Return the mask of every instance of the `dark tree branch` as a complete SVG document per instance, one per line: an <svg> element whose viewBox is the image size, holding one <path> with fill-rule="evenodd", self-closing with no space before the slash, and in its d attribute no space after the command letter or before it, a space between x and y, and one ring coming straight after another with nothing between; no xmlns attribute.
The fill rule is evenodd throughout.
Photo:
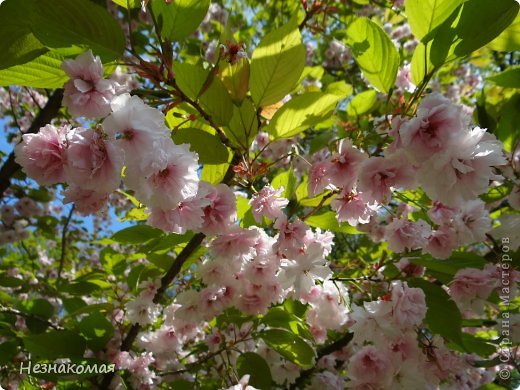
<svg viewBox="0 0 520 390"><path fill-rule="evenodd" d="M37 133L41 127L43 127L51 122L51 120L55 118L60 110L63 96L63 89L58 89L50 96L45 106L43 107L35 118L32 124L26 134ZM10 185L12 176L21 168L20 165L15 162L14 150L7 159L0 169L0 199L2 198L5 191Z"/></svg>
<svg viewBox="0 0 520 390"><path fill-rule="evenodd" d="M318 348L317 353L316 364L323 357L339 350L348 345L353 338L353 333L347 333L339 339L332 343L328 345ZM299 376L296 380L290 387L291 390L302 389L304 382L317 370L317 366L312 367L312 368L302 371Z"/></svg>
<svg viewBox="0 0 520 390"><path fill-rule="evenodd" d="M0 313L4 313L9 314L20 316L24 318L36 320L46 324L56 330L63 330L64 328L51 322L51 321L37 315L31 313L27 313L19 311L19 310L2 306L0 306Z"/></svg>

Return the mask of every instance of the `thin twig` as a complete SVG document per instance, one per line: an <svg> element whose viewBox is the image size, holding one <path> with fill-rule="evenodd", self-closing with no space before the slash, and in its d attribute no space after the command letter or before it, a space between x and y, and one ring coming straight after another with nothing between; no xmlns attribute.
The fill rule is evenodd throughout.
<svg viewBox="0 0 520 390"><path fill-rule="evenodd" d="M56 330L63 330L64 328L60 326L55 324L48 320L35 314L22 312L16 309L0 306L0 313L3 313L17 315L25 318L37 320L46 324Z"/></svg>
<svg viewBox="0 0 520 390"><path fill-rule="evenodd" d="M60 260L57 277L58 281L61 277L61 275L63 268L64 262L66 255L66 240L67 230L74 211L75 207L74 203L71 208L67 218L64 224L62 232L61 245L61 253Z"/></svg>

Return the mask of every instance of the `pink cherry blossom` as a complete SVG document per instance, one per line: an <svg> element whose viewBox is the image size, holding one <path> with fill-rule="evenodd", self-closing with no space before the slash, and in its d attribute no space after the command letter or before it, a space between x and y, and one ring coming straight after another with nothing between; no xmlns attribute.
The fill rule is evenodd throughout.
<svg viewBox="0 0 520 390"><path fill-rule="evenodd" d="M452 224L456 233L458 245L464 245L485 240L487 231L488 233L491 229L491 221L489 217L489 213L485 208L485 203L478 199L476 199L465 203L458 211L458 213L454 216Z"/></svg>
<svg viewBox="0 0 520 390"><path fill-rule="evenodd" d="M417 116L402 124L399 129L399 133L403 148L416 162L420 162L439 152L444 151L457 133L462 131L465 127L465 119L461 107L455 105L448 99L437 93L429 95L423 99L417 110Z"/></svg>
<svg viewBox="0 0 520 390"><path fill-rule="evenodd" d="M308 293L313 286L315 280L323 281L327 279L332 275L332 271L326 264L322 248L318 243L314 243L308 246L304 253L292 259L283 259L281 263L282 270L279 275L279 279L282 287L286 289L290 288L294 289L296 296L300 297L302 293Z"/></svg>
<svg viewBox="0 0 520 390"><path fill-rule="evenodd" d="M374 215L378 207L376 203L372 203L364 199L363 193L356 193L343 190L340 194L331 201L331 207L336 213L336 217L339 222L348 222L350 225L355 226L359 224L365 224L369 222L371 215Z"/></svg>
<svg viewBox="0 0 520 390"><path fill-rule="evenodd" d="M323 161L312 165L309 171L308 180L308 190L309 196L315 196L319 194L325 190L331 183L331 175L333 164L329 161Z"/></svg>
<svg viewBox="0 0 520 390"><path fill-rule="evenodd" d="M385 239L387 240L389 249L395 252L400 253L405 251L405 249L411 250L423 247L427 242L427 240L431 233L431 228L427 223L422 220L415 222L402 218L400 219L395 219L385 227Z"/></svg>
<svg viewBox="0 0 520 390"><path fill-rule="evenodd" d="M81 116L91 118L101 118L106 116L111 112L110 103L115 94L117 82L103 78L104 71L103 66L99 57L94 57L92 51L89 50L73 60L64 60L62 66L70 79L64 86L64 93L63 104L67 107L70 114L77 117Z"/></svg>
<svg viewBox="0 0 520 390"><path fill-rule="evenodd" d="M493 228L490 234L498 240L502 240L502 239L507 237L509 241L507 245L511 251L517 251L520 246L520 214L508 214L502 213L499 219L500 225Z"/></svg>
<svg viewBox="0 0 520 390"><path fill-rule="evenodd" d="M356 182L360 165L367 158L365 154L353 146L351 141L348 139L342 139L339 144L339 150L337 154L332 157L332 166L329 171L331 183L338 187L343 188L343 190L351 190Z"/></svg>
<svg viewBox="0 0 520 390"><path fill-rule="evenodd" d="M347 374L350 379L349 387L354 388L358 387L362 389L364 384L366 389L371 388L389 388L394 373L394 369L389 357L388 353L384 352L374 346L369 345L364 347L354 354L350 360Z"/></svg>
<svg viewBox="0 0 520 390"><path fill-rule="evenodd" d="M347 322L347 309L345 304L346 300L346 292L345 290L342 295L334 283L330 281L325 281L322 286L316 286L311 289L316 291L310 293L317 296L312 297L312 308L307 313L307 319L310 325L326 329L333 329L338 330Z"/></svg>
<svg viewBox="0 0 520 390"><path fill-rule="evenodd" d="M99 211L107 204L109 195L106 193L99 193L93 190L88 190L71 184L63 193L64 197L63 203L68 203L72 202L75 204L75 208L80 214L85 215L93 214Z"/></svg>
<svg viewBox="0 0 520 390"><path fill-rule="evenodd" d="M395 321L403 328L413 329L414 326L419 326L422 322L426 314L427 309L426 305L424 292L419 288L409 288L406 284L399 281L393 283L391 295L391 299L393 306L393 316Z"/></svg>
<svg viewBox="0 0 520 390"><path fill-rule="evenodd" d="M520 210L520 186L514 186L508 198L508 200L511 207L516 210Z"/></svg>
<svg viewBox="0 0 520 390"><path fill-rule="evenodd" d="M457 238L455 230L451 227L447 225L441 225L437 230L433 231L431 235L428 238L428 242L424 248L423 251L430 254L434 257L438 259L446 259L451 256L452 252L457 246Z"/></svg>
<svg viewBox="0 0 520 390"><path fill-rule="evenodd" d="M451 282L449 292L454 301L462 308L470 308L478 312L481 311L483 300L487 299L493 290L496 284L496 279L492 277L489 273L483 270L472 268L466 268L458 271Z"/></svg>
<svg viewBox="0 0 520 390"><path fill-rule="evenodd" d="M460 205L467 201L475 199L481 194L487 191L490 180L499 180L501 176L494 174L492 167L507 164L502 151L502 145L494 136L477 127L473 130L464 132L452 146L423 163L418 172L419 183L428 196L452 207Z"/></svg>
<svg viewBox="0 0 520 390"><path fill-rule="evenodd" d="M274 245L274 250L281 255L292 256L298 255L306 243L306 234L309 228L305 223L298 219L293 222L289 222L286 216L282 216L275 221L274 227L280 231L277 237L277 241Z"/></svg>
<svg viewBox="0 0 520 390"><path fill-rule="evenodd" d="M141 325L145 325L154 323L157 320L159 312L159 307L153 303L149 296L142 294L130 301L126 303L126 312L128 320L132 323L137 323Z"/></svg>
<svg viewBox="0 0 520 390"><path fill-rule="evenodd" d="M250 200L251 208L254 217L257 222L262 222L262 217L264 216L273 220L279 217L283 214L281 209L285 207L290 202L281 196L285 188L274 189L272 186L268 185L263 187L258 193L253 195L252 199Z"/></svg>
<svg viewBox="0 0 520 390"><path fill-rule="evenodd" d="M427 213L429 217L434 223L439 224L447 223L451 222L455 214L456 210L455 208L451 208L437 201L434 201L432 206Z"/></svg>
<svg viewBox="0 0 520 390"><path fill-rule="evenodd" d="M262 284L270 283L275 281L275 275L279 268L279 263L275 257L261 256L256 258L252 261L246 263L244 269L244 278L251 281L255 281Z"/></svg>
<svg viewBox="0 0 520 390"><path fill-rule="evenodd" d="M51 125L47 125L41 128L37 134L24 134L22 140L15 148L15 161L21 166L25 173L41 185L50 185L64 181L64 165L63 152L64 154L66 128L57 128Z"/></svg>
<svg viewBox="0 0 520 390"><path fill-rule="evenodd" d="M411 92L409 93L413 92L416 86L413 84L412 80L411 69L410 64L404 64L403 67L399 69L395 83L396 87L400 88L404 91ZM395 1L394 4L395 6Z"/></svg>
<svg viewBox="0 0 520 390"><path fill-rule="evenodd" d="M245 313L255 315L262 313L265 314L268 309L270 304L280 296L281 289L278 283L274 282L270 285L265 283L259 284L247 280L243 280L241 292L236 304L237 308Z"/></svg>
<svg viewBox="0 0 520 390"><path fill-rule="evenodd" d="M176 145L168 138L155 153L143 156L139 166L129 166L125 173L125 182L130 189L134 190L137 198L152 208L167 210L178 207L179 202L195 196L197 193L199 180L197 172L198 168L197 157L195 153L190 152L187 145Z"/></svg>
<svg viewBox="0 0 520 390"><path fill-rule="evenodd" d="M170 130L166 127L164 115L158 110L147 105L137 96L131 96L128 94L123 94L115 98L111 104L113 111L103 122L103 129L108 134L111 139L117 139L116 143L125 151L125 164L135 166L141 161L142 150L151 150L155 148L162 147L162 143L170 136Z"/></svg>
<svg viewBox="0 0 520 390"><path fill-rule="evenodd" d="M123 154L122 150L112 143L106 141L98 129L90 129L80 127L72 130L68 137L68 146L65 152L65 172L67 182L75 184L83 189L92 190L102 193L108 193L114 191L119 186L121 179L121 173L123 165Z"/></svg>
<svg viewBox="0 0 520 390"><path fill-rule="evenodd" d="M148 218L148 224L166 231L179 234L184 234L189 230L198 231L203 223L204 217L204 213L203 209L210 203L206 198L193 197L180 202L176 208L169 210L165 210L157 208L153 208L149 217Z"/></svg>
<svg viewBox="0 0 520 390"><path fill-rule="evenodd" d="M237 226L232 226L226 233L221 235L214 239L210 245L210 250L213 255L217 257L238 258L245 261L251 259L256 253L255 248L254 247L258 238L258 233L256 230L248 229L244 229Z"/></svg>
<svg viewBox="0 0 520 390"><path fill-rule="evenodd" d="M405 276L412 277L420 277L424 275L425 268L422 266L412 263L408 258L402 257L396 265L399 269Z"/></svg>
<svg viewBox="0 0 520 390"><path fill-rule="evenodd" d="M228 186L224 184L219 184L216 186L212 186L206 182L201 182L200 185L202 187L201 192L206 194L204 195L199 195L210 202L203 210L204 212L204 220L200 231L207 235L222 234L230 228L237 218L236 200L234 194Z"/></svg>
<svg viewBox="0 0 520 390"><path fill-rule="evenodd" d="M392 188L405 188L409 189L415 187L415 170L408 160L401 154L394 154L389 157L372 157L361 164L358 190L363 193L366 198L381 203L389 201L392 193Z"/></svg>

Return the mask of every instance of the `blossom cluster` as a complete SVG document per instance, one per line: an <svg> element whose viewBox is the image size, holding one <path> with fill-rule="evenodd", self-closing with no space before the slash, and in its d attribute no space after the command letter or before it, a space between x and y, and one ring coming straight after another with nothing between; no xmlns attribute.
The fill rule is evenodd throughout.
<svg viewBox="0 0 520 390"><path fill-rule="evenodd" d="M320 194L326 189L340 193L332 200L331 207L336 212L338 221L357 225L386 219L386 225L379 222L368 225L373 237L386 240L391 250L398 253L406 250L421 249L437 258L445 259L458 247L483 240L492 227L484 202L477 197L486 192L490 181L502 179L495 169L507 164L502 149L502 144L492 135L479 127L471 128L469 118L462 108L439 94L431 94L423 99L418 107L416 116L409 118L394 116L389 134L394 140L386 149L384 156L371 156L355 147L346 139L340 141L338 152L312 165L309 174L308 192L312 197ZM427 212L428 220L420 219L414 221L409 218L410 209L402 206L397 214L384 216L380 213L384 206L394 201L393 191L415 190L419 187L433 200L431 208ZM399 200L399 192L395 196Z"/></svg>

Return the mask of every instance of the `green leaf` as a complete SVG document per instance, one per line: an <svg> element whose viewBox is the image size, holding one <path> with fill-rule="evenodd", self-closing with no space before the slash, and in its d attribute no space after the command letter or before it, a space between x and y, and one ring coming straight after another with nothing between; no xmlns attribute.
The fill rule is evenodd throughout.
<svg viewBox="0 0 520 390"><path fill-rule="evenodd" d="M286 299L283 304L284 309L288 312L300 318L304 318L304 316L307 310L307 305L304 304L299 301L291 299Z"/></svg>
<svg viewBox="0 0 520 390"><path fill-rule="evenodd" d="M422 279L414 278L407 283L412 287L421 288L424 292L426 300L427 311L425 320L432 332L440 335L460 346L463 345L461 328L462 322L461 314L455 303L451 299L447 292L437 285Z"/></svg>
<svg viewBox="0 0 520 390"><path fill-rule="evenodd" d="M284 188L284 193L281 195L287 199L291 198L295 192L296 188L296 182L297 178L294 171L293 167L291 165L290 169L276 175L273 179L271 183L273 188L277 189L283 186Z"/></svg>
<svg viewBox="0 0 520 390"><path fill-rule="evenodd" d="M59 49L81 47L91 49L95 55L99 55L105 63L119 58L123 54L125 46L125 39L124 34L118 22L112 18L106 9L88 0L36 0L31 7L31 25L33 32L42 44L50 48Z"/></svg>
<svg viewBox="0 0 520 390"><path fill-rule="evenodd" d="M351 117L356 118L372 111L375 107L377 100L377 94L375 90L368 90L360 93L354 96L350 101L347 107L347 114Z"/></svg>
<svg viewBox="0 0 520 390"><path fill-rule="evenodd" d="M63 305L66 311L70 314L88 305L79 297L75 297L73 298L64 298L63 301Z"/></svg>
<svg viewBox="0 0 520 390"><path fill-rule="evenodd" d="M432 42L428 42L426 45L421 42L420 41L418 45L415 49L412 58L410 68L411 66L411 75L412 81L415 85L419 85L426 77L430 73L434 70L434 66L430 58L430 54Z"/></svg>
<svg viewBox="0 0 520 390"><path fill-rule="evenodd" d="M178 87L192 100L199 100L201 105L210 115L217 125L227 125L230 121L233 114L233 104L231 98L224 85L220 79L201 67L193 64L176 62L172 65Z"/></svg>
<svg viewBox="0 0 520 390"><path fill-rule="evenodd" d="M0 6L0 19L2 22L0 25L0 51L2 55L0 58L0 69L8 68L16 65L23 64L32 60L48 51L33 34L30 27L30 22L27 16L29 10L27 2L12 0L6 0Z"/></svg>
<svg viewBox="0 0 520 390"><path fill-rule="evenodd" d="M259 389L270 389L272 386L272 378L269 366L268 365L264 358L257 354L252 352L247 352L240 355L237 359L236 364L238 375L238 377L242 377L245 375L250 375L248 385L252 386Z"/></svg>
<svg viewBox="0 0 520 390"><path fill-rule="evenodd" d="M502 72L497 74L493 76L488 77L487 80L491 81L500 86L508 88L520 88L520 66L514 66L516 67L511 67Z"/></svg>
<svg viewBox="0 0 520 390"><path fill-rule="evenodd" d="M272 348L290 361L306 369L313 367L314 363L314 351L304 339L288 331L281 329L269 329L264 331L260 334L261 338Z"/></svg>
<svg viewBox="0 0 520 390"><path fill-rule="evenodd" d="M327 94L320 92L310 92L295 97L283 105L274 115L266 131L276 139L293 137L304 130L313 126L328 118L342 97L341 95Z"/></svg>
<svg viewBox="0 0 520 390"><path fill-rule="evenodd" d="M463 352L475 353L483 357L487 357L496 352L497 351L497 347L483 339L467 333L462 332L462 336L463 346L465 347Z"/></svg>
<svg viewBox="0 0 520 390"><path fill-rule="evenodd" d="M115 3L122 7L127 9L130 8L130 9L137 8L141 7L141 0L111 0Z"/></svg>
<svg viewBox="0 0 520 390"><path fill-rule="evenodd" d="M30 316L26 318L26 322L27 326L32 333L41 333L45 331L48 327L48 322L43 320L51 318L54 313L54 307L50 303L50 302L44 299L35 299L24 303L23 301L21 311L32 314L37 317Z"/></svg>
<svg viewBox="0 0 520 390"><path fill-rule="evenodd" d="M461 40L455 48L455 54L460 57L468 54L476 50L491 41L501 33L505 28L509 26L518 14L519 6L517 0L495 0L491 2L487 0L470 0L465 3L456 28L458 36Z"/></svg>
<svg viewBox="0 0 520 390"><path fill-rule="evenodd" d="M298 317L294 314L286 311L284 307L278 306L270 309L266 315L262 318L261 322L266 325L270 327L279 328L283 328L288 330L295 334L308 339L313 339L313 337L309 331L306 324Z"/></svg>
<svg viewBox="0 0 520 390"><path fill-rule="evenodd" d="M352 95L353 91L353 89L352 85L345 83L347 82L341 81L335 81L328 85L325 91L326 93L338 95L343 99L347 98L348 96Z"/></svg>
<svg viewBox="0 0 520 390"><path fill-rule="evenodd" d="M101 311L102 312L107 312L105 313L111 312L114 308L114 306L110 303L105 303L107 302L103 303L89 305L86 305L75 310L71 312L69 312L69 317L73 317L78 315L81 314L89 313Z"/></svg>
<svg viewBox="0 0 520 390"><path fill-rule="evenodd" d="M192 390L195 388L195 384L192 382L185 380L176 380L172 382L170 382L171 386L171 389L178 390Z"/></svg>
<svg viewBox="0 0 520 390"><path fill-rule="evenodd" d="M127 244L140 244L148 241L154 238L164 235L163 231L152 227L147 225L138 225L126 228L115 233L111 238L116 241L120 243Z"/></svg>
<svg viewBox="0 0 520 390"><path fill-rule="evenodd" d="M71 331L65 330L53 330L46 333L35 335L26 336L22 338L24 344L27 350L32 354L39 357L51 359L66 357L82 357L86 347L85 339L79 335Z"/></svg>
<svg viewBox="0 0 520 390"><path fill-rule="evenodd" d="M54 308L50 302L44 299L39 298L25 302L23 302L22 306L24 311L38 316L46 319L50 318L54 313Z"/></svg>
<svg viewBox="0 0 520 390"><path fill-rule="evenodd" d="M31 61L22 65L17 65L7 69L0 70L0 86L5 86L14 85L38 88L61 88L69 78L66 73L62 70L61 65L63 61L63 57L57 53L52 51L42 55Z"/></svg>
<svg viewBox="0 0 520 390"><path fill-rule="evenodd" d="M147 255L147 260L149 261L156 266L166 271L170 269L174 261L173 257L166 254L161 254L151 253Z"/></svg>
<svg viewBox="0 0 520 390"><path fill-rule="evenodd" d="M466 268L475 268L482 269L487 263L485 259L480 256L471 253L455 252L448 260L442 260L434 259L430 257L418 258L410 258L410 261L415 264L423 266L430 270L434 271L438 273L444 274L449 278L443 280L449 280L460 270Z"/></svg>
<svg viewBox="0 0 520 390"><path fill-rule="evenodd" d="M236 200L237 210L237 218L239 219L241 227L246 228L254 225L258 225L254 218L254 216L252 213L252 208L250 204L248 199L242 196L237 196Z"/></svg>
<svg viewBox="0 0 520 390"><path fill-rule="evenodd" d="M152 12L160 27L162 37L174 41L181 41L197 29L200 24L203 20L209 8L210 0L176 0L172 1L168 4L163 0L152 0L151 5Z"/></svg>
<svg viewBox="0 0 520 390"><path fill-rule="evenodd" d="M465 2L459 10L454 12L440 27L432 43L430 58L433 64L439 66L446 62L469 54L490 42L495 38L512 23L518 13L519 5L515 0L498 0L491 2L487 0L470 0Z"/></svg>
<svg viewBox="0 0 520 390"><path fill-rule="evenodd" d="M25 284L25 281L22 279L10 276L7 273L4 272L0 273L0 286L14 288L12 287L17 287L21 286Z"/></svg>
<svg viewBox="0 0 520 390"><path fill-rule="evenodd" d="M0 343L0 364L6 364L11 361L12 361L14 357L18 354L18 344L16 340L11 340Z"/></svg>
<svg viewBox="0 0 520 390"><path fill-rule="evenodd" d="M80 333L86 340L88 347L94 351L100 351L112 337L114 333L114 328L111 322L106 319L100 312L94 312L80 321L79 326Z"/></svg>
<svg viewBox="0 0 520 390"><path fill-rule="evenodd" d="M234 104L233 111L233 115L227 127L224 128L225 133L231 141L244 149L248 149L258 132L258 122L255 109L252 103L248 100L244 100L239 107Z"/></svg>
<svg viewBox="0 0 520 390"><path fill-rule="evenodd" d="M455 10L462 2L462 0L406 0L405 10L410 26L414 35L418 40L426 41L429 39L423 39L424 37L431 36L431 33L443 23Z"/></svg>
<svg viewBox="0 0 520 390"><path fill-rule="evenodd" d="M138 253L149 253L153 252L162 254L169 252L174 249L178 245L187 242L193 237L193 233L189 232L182 235L178 234L171 234L150 240L146 244L139 248Z"/></svg>
<svg viewBox="0 0 520 390"><path fill-rule="evenodd" d="M393 86L396 78L400 60L400 58L396 48L389 37L378 25L366 18L359 18L350 25L347 30L348 39L347 43L351 47L354 56L363 73L368 81L380 91L388 93Z"/></svg>
<svg viewBox="0 0 520 390"><path fill-rule="evenodd" d="M271 32L262 39L252 55L250 78L249 86L253 100L257 106L267 106L278 102L291 91L296 85L305 66L306 50L301 40L301 36L296 23L296 19L292 19L291 21L280 28Z"/></svg>
<svg viewBox="0 0 520 390"><path fill-rule="evenodd" d="M180 144L185 143L190 145L190 150L197 153L199 158L199 162L203 164L209 163L210 164L219 164L229 161L229 151L226 146L222 144L221 140L215 135L199 129L193 128L181 128L175 131L172 138L176 144Z"/></svg>
<svg viewBox="0 0 520 390"><path fill-rule="evenodd" d="M502 199L509 195L512 189L512 187L507 185L502 185L498 186L489 188L487 193L479 196L484 202L488 203L492 203Z"/></svg>
<svg viewBox="0 0 520 390"><path fill-rule="evenodd" d="M208 182L215 185L221 182L224 178L227 171L229 167L229 163L224 163L222 164L205 164L202 170L200 179Z"/></svg>
<svg viewBox="0 0 520 390"><path fill-rule="evenodd" d="M494 133L500 141L504 143L504 148L507 152L511 152L515 148L517 143L520 138L520 110L518 110L520 103L520 94L518 93L510 98L504 105L501 114L500 120Z"/></svg>
<svg viewBox="0 0 520 390"><path fill-rule="evenodd" d="M312 215L305 220L306 224L313 227L318 227L325 230L329 230L333 232L351 234L360 234L360 232L354 227L344 223L339 224L336 218L336 213L332 211L326 211Z"/></svg>
<svg viewBox="0 0 520 390"><path fill-rule="evenodd" d="M513 23L506 28L501 34L490 43L486 46L489 48L496 51L502 51L509 52L516 51L520 50L520 14L518 14Z"/></svg>

